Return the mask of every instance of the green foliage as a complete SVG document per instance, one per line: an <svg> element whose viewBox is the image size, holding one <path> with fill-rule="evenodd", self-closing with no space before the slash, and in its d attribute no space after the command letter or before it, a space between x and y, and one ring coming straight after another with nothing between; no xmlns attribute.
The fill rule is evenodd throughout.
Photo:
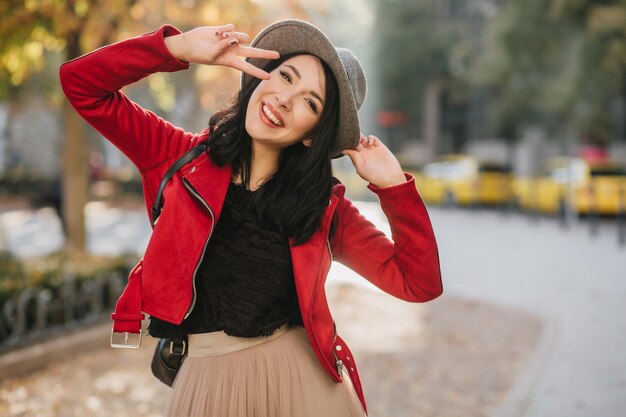
<svg viewBox="0 0 626 417"><path fill-rule="evenodd" d="M545 127L554 134L561 134L573 130L597 143L606 143L614 134L615 127L609 113L613 102L624 98L626 70L626 1L569 0L510 0L492 21L485 32L484 49L475 63L471 81L490 90L492 96L489 112L500 132L514 135L524 125L537 125Z"/></svg>
<svg viewBox="0 0 626 417"><path fill-rule="evenodd" d="M34 0L16 1L3 1L0 6L0 19L3 23L0 28L0 98L8 96L20 91L16 88L21 86L34 75L41 73L46 68L50 55L61 55L61 61L74 58L85 51L84 47L99 46L119 20L127 16L128 9L135 0L116 0L105 2L94 0ZM57 75L55 70L54 79Z"/></svg>
<svg viewBox="0 0 626 417"><path fill-rule="evenodd" d="M396 110L405 110L416 117L421 108L421 98L428 80L445 78L448 73L448 57L452 46L458 39L458 34L453 25L449 25L452 19L439 9L440 2L433 0L414 1L410 0L380 0L378 8L376 29L379 33L378 60L381 77L382 91L388 92L382 104L385 109Z"/></svg>
<svg viewBox="0 0 626 417"><path fill-rule="evenodd" d="M615 114L615 103L626 100L626 0L497 0L481 2L467 2L452 0L379 0L377 29L380 41L378 59L382 85L381 108L406 111L415 125L422 119L424 92L430 81L440 82L444 100L441 108L445 124L451 109L462 109L472 100L478 100L486 119L478 122L488 127L480 129L513 140L525 126L541 126L554 136L562 136L573 133L598 143L608 143L616 134L616 121L625 114Z"/></svg>
<svg viewBox="0 0 626 417"><path fill-rule="evenodd" d="M2 251L0 255L0 307L7 299L15 297L25 288L50 289L59 288L63 282L66 273L72 273L78 281L90 279L101 274L117 272L124 275L128 272L129 266L136 261L136 256L131 254L112 257L86 255L81 258L71 258L66 254L62 252L53 253L47 256L23 260L8 252Z"/></svg>
<svg viewBox="0 0 626 417"><path fill-rule="evenodd" d="M480 47L482 28L486 18L483 12L475 8L472 2L457 0L379 0L378 5L376 29L378 33L377 58L382 95L379 106L381 110L399 111L408 115L409 124L403 128L402 136L425 136L427 122L449 134L458 148L466 138L468 102L477 89L470 84L468 73ZM435 108L440 107L440 118L436 121L432 115ZM432 152L436 152L439 146L434 142ZM430 114L430 119L424 116Z"/></svg>
<svg viewBox="0 0 626 417"><path fill-rule="evenodd" d="M23 287L23 283L25 280L25 273L23 265L21 261L11 253L7 251L0 251L0 306L9 297L16 294Z"/></svg>
<svg viewBox="0 0 626 417"><path fill-rule="evenodd" d="M108 43L152 30L164 23L169 23L185 29L201 25L213 25L231 22L238 24L239 30L248 30L250 24L243 23L249 21L261 26L253 28L258 29L266 23L254 18L259 12L250 0L235 2L229 1L189 0L174 2L155 2L148 0L3 0L0 5L0 100L21 91L17 88L49 66L51 56L60 62L75 58ZM171 90L155 88L156 95L164 95L157 99L166 103L165 107L171 106ZM56 83L59 74L55 66L52 77Z"/></svg>

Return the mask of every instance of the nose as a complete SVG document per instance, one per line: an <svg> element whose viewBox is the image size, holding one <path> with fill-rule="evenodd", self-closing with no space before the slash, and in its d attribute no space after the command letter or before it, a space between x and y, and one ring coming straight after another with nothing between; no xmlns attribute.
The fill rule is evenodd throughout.
<svg viewBox="0 0 626 417"><path fill-rule="evenodd" d="M275 98L277 105L285 109L286 110L290 110L292 102L293 94L289 93L291 92L284 91L276 94Z"/></svg>

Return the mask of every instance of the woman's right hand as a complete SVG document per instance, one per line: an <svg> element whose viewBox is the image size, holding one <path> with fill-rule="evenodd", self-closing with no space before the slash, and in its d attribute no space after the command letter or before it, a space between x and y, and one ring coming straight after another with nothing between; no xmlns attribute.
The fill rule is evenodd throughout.
<svg viewBox="0 0 626 417"><path fill-rule="evenodd" d="M239 58L244 57L275 59L280 57L279 52L239 45L248 41L249 37L246 33L234 31L234 24L228 24L221 26L202 26L181 34L165 37L165 44L174 57L182 61L208 65L220 65L234 68L261 79L270 79L269 73Z"/></svg>

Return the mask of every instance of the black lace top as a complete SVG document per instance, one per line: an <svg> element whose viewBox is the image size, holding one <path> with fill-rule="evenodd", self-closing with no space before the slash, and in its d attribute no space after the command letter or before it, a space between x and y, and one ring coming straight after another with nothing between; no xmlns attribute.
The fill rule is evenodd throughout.
<svg viewBox="0 0 626 417"><path fill-rule="evenodd" d="M254 337L271 334L284 323L303 325L296 293L289 246L287 238L268 227L261 227L256 217L247 205L253 192L231 182L220 218L214 229L195 279L197 297L192 313L178 326L151 316L148 328L149 334L155 337L164 337L224 330L229 335L241 337Z"/></svg>

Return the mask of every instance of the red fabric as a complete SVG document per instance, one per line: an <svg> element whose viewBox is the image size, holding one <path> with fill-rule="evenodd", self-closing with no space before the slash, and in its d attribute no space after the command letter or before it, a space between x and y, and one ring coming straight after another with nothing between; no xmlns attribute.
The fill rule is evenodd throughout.
<svg viewBox="0 0 626 417"><path fill-rule="evenodd" d="M343 339L338 335L335 342L335 352L338 358L342 361L343 365L347 372L354 386L358 396L365 408L365 401L361 383L360 379L354 359L352 353ZM341 349L337 350L338 346Z"/></svg>
<svg viewBox="0 0 626 417"><path fill-rule="evenodd" d="M114 320L113 329L114 332L120 332L139 333L141 328L141 321L146 317L141 311L142 303L142 292L141 288L142 282L142 260L131 270L129 277L129 281L123 293L118 300L115 311L112 315L112 319Z"/></svg>
<svg viewBox="0 0 626 417"><path fill-rule="evenodd" d="M315 352L323 367L336 382L340 380L335 361L335 340L349 353L347 346L339 337L335 338L333 320L327 303L324 286L332 259L345 264L386 292L405 301L424 302L436 298L442 291L437 245L425 207L416 189L413 175L406 173L406 183L381 189L369 183L368 188L378 195L383 210L390 222L393 241L373 226L344 195L345 189L342 183L335 186L320 228L305 245L291 246L295 282L304 325ZM175 59L165 47L164 37L181 32L166 24L156 31L107 46L62 65L60 69L61 84L67 97L78 113L133 161L141 173L148 217L156 191L165 172L178 157L199 142L207 140L207 131L197 134L190 133L172 125L128 99L119 89L152 73L187 69L189 64ZM193 302L193 275L214 225L218 221L231 176L231 167L216 167L204 153L174 175L164 190L164 206L142 260L131 274L128 285L118 302L113 317L116 331L138 332L139 314L143 311L157 318L180 324ZM351 363L353 382L365 409L365 402L354 359L344 360ZM327 240L331 219L336 210L339 220L336 234L331 243Z"/></svg>

